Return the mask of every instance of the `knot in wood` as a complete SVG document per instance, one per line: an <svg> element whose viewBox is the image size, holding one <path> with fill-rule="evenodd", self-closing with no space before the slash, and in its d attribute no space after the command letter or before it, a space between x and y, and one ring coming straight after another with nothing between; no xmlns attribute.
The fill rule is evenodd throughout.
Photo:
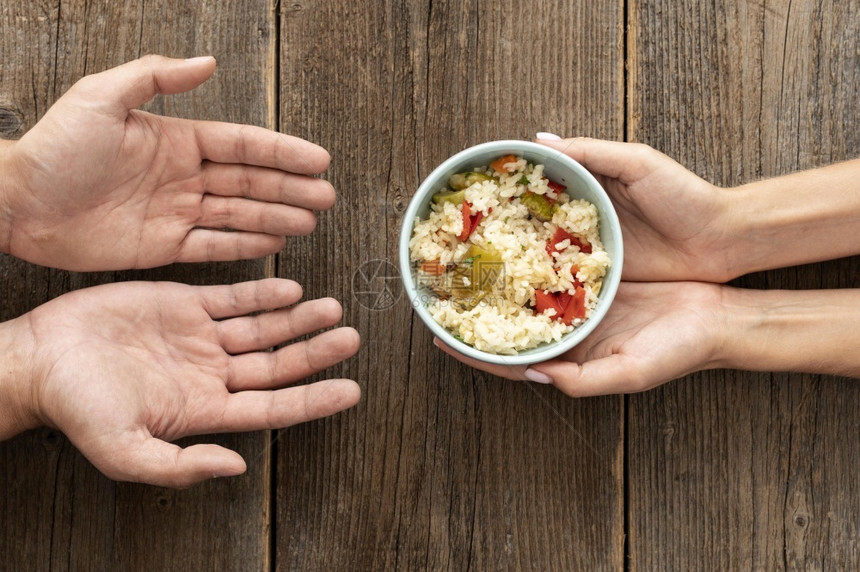
<svg viewBox="0 0 860 572"><path fill-rule="evenodd" d="M16 109L11 106L0 104L0 138L9 139L17 137L23 131L24 123L23 115Z"/></svg>
<svg viewBox="0 0 860 572"><path fill-rule="evenodd" d="M808 515L799 514L794 516L794 524L799 528L806 528L809 522L807 516Z"/></svg>
<svg viewBox="0 0 860 572"><path fill-rule="evenodd" d="M395 187L391 203L390 202L392 209L396 215L400 215L404 214L408 206L410 198L403 187Z"/></svg>

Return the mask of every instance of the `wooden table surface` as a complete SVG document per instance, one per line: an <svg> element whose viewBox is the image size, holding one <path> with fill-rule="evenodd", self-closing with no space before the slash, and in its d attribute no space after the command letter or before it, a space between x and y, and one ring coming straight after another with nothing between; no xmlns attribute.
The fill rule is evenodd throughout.
<svg viewBox="0 0 860 572"><path fill-rule="evenodd" d="M423 177L445 158L471 144L502 138L532 138L536 130L649 143L716 184L729 186L860 155L860 0L773 0L713 2L661 0L414 2L272 1L178 3L165 0L1 0L0 5L0 137L19 138L77 78L152 52L183 57L212 54L219 60L216 76L193 93L156 99L147 109L166 115L252 123L304 137L329 148L334 160L326 175L341 195L310 237L290 239L284 252L264 260L218 264L180 265L150 271L86 274L55 271L0 256L0 319L9 320L69 290L117 280L150 279L212 284L271 276L291 277L304 285L307 297L335 296L345 304L344 322L360 330L364 343L358 355L321 375L354 377L364 390L360 405L337 416L280 431L195 438L235 448L248 461L248 474L179 491L111 481L101 475L56 430L35 430L0 445L0 570L649 570L856 569L860 562L860 443L860 389L855 381L816 375L717 371L695 374L642 394L571 400L550 387L506 381L466 368L438 351L395 282L395 305L377 310L354 293L353 274L365 263L396 260L397 235L407 203ZM858 257L742 277L736 284L751 288L860 287Z"/></svg>

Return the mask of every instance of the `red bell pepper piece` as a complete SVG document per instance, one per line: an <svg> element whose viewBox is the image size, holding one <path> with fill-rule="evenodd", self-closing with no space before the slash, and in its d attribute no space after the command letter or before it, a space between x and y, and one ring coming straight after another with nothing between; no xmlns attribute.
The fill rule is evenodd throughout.
<svg viewBox="0 0 860 572"><path fill-rule="evenodd" d="M569 233L560 227L556 231L551 240L547 244L547 252L551 257L554 252L560 251L556 247L557 244L566 240L570 240L570 244L578 246L582 252L588 254L592 253L592 248L591 244Z"/></svg>
<svg viewBox="0 0 860 572"><path fill-rule="evenodd" d="M556 245L561 242L568 239L572 241L574 237L559 226L552 238L547 242L546 251L551 258L554 252L558 252Z"/></svg>
<svg viewBox="0 0 860 572"><path fill-rule="evenodd" d="M561 317L564 312L555 293L544 290L535 290L536 301L535 306L537 312L541 313L550 308L555 309L554 319Z"/></svg>
<svg viewBox="0 0 860 572"><path fill-rule="evenodd" d="M472 205L463 200L463 205L459 208L463 214L463 231L456 237L462 240L466 240L472 232Z"/></svg>
<svg viewBox="0 0 860 572"><path fill-rule="evenodd" d="M588 254L592 253L592 248L591 244L576 237L572 236L571 239L571 244L579 247L582 252Z"/></svg>
<svg viewBox="0 0 860 572"><path fill-rule="evenodd" d="M562 185L551 180L547 179L547 183L548 187L554 191L554 192L559 193L563 192L566 188L566 186Z"/></svg>
<svg viewBox="0 0 860 572"><path fill-rule="evenodd" d="M560 306L563 312L567 309L572 297L567 291L557 292L556 296Z"/></svg>
<svg viewBox="0 0 860 572"><path fill-rule="evenodd" d="M464 201L462 204L461 210L463 219L463 229L458 237L459 240L466 241L484 217L483 211L478 211L475 216L470 215L471 209L471 205ZM488 209L488 214L492 213L492 209Z"/></svg>
<svg viewBox="0 0 860 572"><path fill-rule="evenodd" d="M470 234L474 231L483 218L484 216L483 211L478 211L477 214L472 217Z"/></svg>
<svg viewBox="0 0 860 572"><path fill-rule="evenodd" d="M556 320L560 320L566 325L571 325L575 319L584 319L586 315L585 296L586 292L582 286L577 284L572 295L567 291L555 293L544 290L535 290L536 300L535 308L537 313L542 313L551 307L556 313L551 317Z"/></svg>
<svg viewBox="0 0 860 572"><path fill-rule="evenodd" d="M500 173L505 172L509 173L512 171L506 167L507 164L515 162L517 159L515 155L506 155L501 157L500 157L490 163L490 167L495 171Z"/></svg>
<svg viewBox="0 0 860 572"><path fill-rule="evenodd" d="M562 317L562 320L565 325L571 325L574 319L583 319L586 317L585 296L585 292L584 288L580 286L576 286L574 293L571 297L570 301Z"/></svg>
<svg viewBox="0 0 860 572"><path fill-rule="evenodd" d="M441 264L438 260L427 260L422 263L420 267L423 272L436 276L442 275L446 270L446 266Z"/></svg>

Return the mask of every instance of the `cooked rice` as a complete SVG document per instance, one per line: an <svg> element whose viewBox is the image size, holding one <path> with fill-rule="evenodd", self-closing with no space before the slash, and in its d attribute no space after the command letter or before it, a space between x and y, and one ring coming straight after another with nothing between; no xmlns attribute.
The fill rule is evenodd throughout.
<svg viewBox="0 0 860 572"><path fill-rule="evenodd" d="M498 179L475 182L465 190L465 201L471 205L471 214L483 213L484 218L466 241L457 239L463 229L462 205L449 202L431 203L431 212L426 220L416 219L409 246L411 259L417 267L418 283L429 284L437 278L419 269L422 261L437 261L443 265L462 264L465 254L472 244L497 253L504 262L504 287L470 309L460 306L455 298L444 299L434 296L429 300L428 309L434 319L458 338L482 351L509 355L557 340L586 321L596 306L603 279L611 262L600 240L597 207L584 200L571 200L567 194L553 192L543 174L543 165L533 165L518 157L512 173L498 173L489 168L475 169ZM579 267L576 278L585 290L586 319L576 319L568 326L552 317L553 309L540 314L534 311L536 289L553 292L574 291L574 283L570 275L571 266ZM510 197L521 197L526 190L555 199L558 206L550 221L543 222L531 217L525 204ZM560 251L551 258L545 248L558 227L590 244L593 252L587 254L569 240L556 244ZM524 175L528 178L528 185L518 183Z"/></svg>

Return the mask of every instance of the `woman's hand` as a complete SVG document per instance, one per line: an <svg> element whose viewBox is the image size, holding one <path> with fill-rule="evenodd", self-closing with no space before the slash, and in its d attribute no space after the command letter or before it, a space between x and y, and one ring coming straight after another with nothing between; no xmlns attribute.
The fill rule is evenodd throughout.
<svg viewBox="0 0 860 572"><path fill-rule="evenodd" d="M602 321L589 336L571 350L557 358L530 367L495 365L467 358L435 339L437 346L460 361L492 374L513 379L551 383L568 395L577 397L643 391L695 371L723 365L724 335L728 335L724 313L723 294L726 287L698 282L654 283L622 282L612 306Z"/></svg>
<svg viewBox="0 0 860 572"><path fill-rule="evenodd" d="M0 146L0 250L40 265L83 271L155 267L169 263L256 258L279 251L285 245L285 236L309 234L316 225L315 211L331 208L336 193L327 181L307 176L326 170L331 157L323 148L303 140L252 126L161 117L135 109L158 94L172 94L191 90L209 78L215 70L214 58L183 60L149 56L79 80L21 140Z"/></svg>
<svg viewBox="0 0 860 572"><path fill-rule="evenodd" d="M7 403L28 404L23 429L44 424L60 429L98 469L111 478L176 487L187 486L208 478L244 473L246 464L238 454L217 445L202 444L181 448L169 442L187 435L281 428L336 413L357 403L361 390L352 380L335 379L294 387L287 386L352 356L359 347L359 335L351 328L336 328L269 353L265 349L338 323L342 308L333 298L297 303L302 288L292 280L270 279L226 286L189 286L184 284L128 282L94 287L65 294L4 325L14 336L0 336L0 340L15 339L16 355L30 365L30 380Z"/></svg>
<svg viewBox="0 0 860 572"><path fill-rule="evenodd" d="M732 226L728 192L705 181L665 155L646 145L581 138L572 138L557 141L542 139L537 141L568 155L586 167L598 180L611 197L621 223L625 252L623 275L624 280L650 281L693 280L715 282L723 282L732 278Z"/></svg>
<svg viewBox="0 0 860 572"><path fill-rule="evenodd" d="M860 334L855 326L860 320L860 289L844 289L801 291L740 289L722 285L694 282L648 283L622 282L612 306L600 324L578 345L558 358L528 367L493 365L470 359L436 341L440 348L462 362L493 374L514 379L551 383L570 396L585 396L643 391L696 371L717 368L729 368L762 371L792 371L860 377Z"/></svg>

